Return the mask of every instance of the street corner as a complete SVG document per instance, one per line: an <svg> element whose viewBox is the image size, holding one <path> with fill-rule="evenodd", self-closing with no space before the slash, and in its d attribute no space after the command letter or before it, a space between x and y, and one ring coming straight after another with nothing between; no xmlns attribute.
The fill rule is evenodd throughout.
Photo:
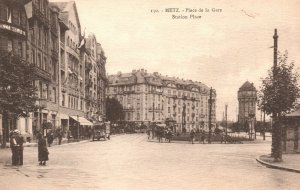
<svg viewBox="0 0 300 190"><path fill-rule="evenodd" d="M298 173L300 173L300 168L298 165L298 167L294 164L293 163L289 163L290 160L288 158L287 161L283 161L279 162L274 161L274 159L270 154L268 155L261 155L256 158L256 161L262 165L267 167L268 168L281 170L286 171Z"/></svg>

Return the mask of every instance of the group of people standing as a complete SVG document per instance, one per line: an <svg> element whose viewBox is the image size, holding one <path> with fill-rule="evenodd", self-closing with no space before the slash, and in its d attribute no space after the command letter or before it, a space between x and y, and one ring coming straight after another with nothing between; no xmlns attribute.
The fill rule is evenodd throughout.
<svg viewBox="0 0 300 190"><path fill-rule="evenodd" d="M19 166L23 165L23 153L24 147L23 145L25 142L24 138L19 130L14 130L10 132L10 146L12 154L12 165L15 166ZM39 165L46 165L46 163L49 159L49 151L48 151L46 138L40 132L35 136L37 137L38 153L38 157ZM46 137L48 138L52 135L50 135ZM51 144L53 141L53 139L51 143L51 136L50 139ZM49 142L48 143L50 146Z"/></svg>

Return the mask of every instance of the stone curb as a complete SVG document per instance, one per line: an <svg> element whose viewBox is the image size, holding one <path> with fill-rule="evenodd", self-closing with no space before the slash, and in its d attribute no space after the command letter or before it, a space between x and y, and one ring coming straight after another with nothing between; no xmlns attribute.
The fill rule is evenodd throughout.
<svg viewBox="0 0 300 190"><path fill-rule="evenodd" d="M259 155L256 159L257 162L267 167L268 168L276 169L281 170L292 172L296 173L300 173L300 170L292 168L285 167L272 164L261 160Z"/></svg>
<svg viewBox="0 0 300 190"><path fill-rule="evenodd" d="M69 142L71 143L66 142L62 142L62 144L60 145L56 144L56 143L51 146L51 147L55 146L59 146L68 145L77 144L91 142L91 140L82 140L78 142L77 141L75 142ZM26 143L22 145L24 146L22 147L37 147L38 144L36 143L28 143L28 144ZM6 148L9 148L9 146L6 146Z"/></svg>

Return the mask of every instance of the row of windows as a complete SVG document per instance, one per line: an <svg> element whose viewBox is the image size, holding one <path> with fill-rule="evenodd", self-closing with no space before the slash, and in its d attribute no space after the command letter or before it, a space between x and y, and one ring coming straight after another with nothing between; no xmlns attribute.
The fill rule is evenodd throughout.
<svg viewBox="0 0 300 190"><path fill-rule="evenodd" d="M38 98L51 101L51 102L56 103L57 103L57 94L56 87L49 88L49 85L45 83L44 83L41 81L35 81L35 85L37 89L37 94Z"/></svg>
<svg viewBox="0 0 300 190"><path fill-rule="evenodd" d="M69 24L68 24L70 29L73 33L77 35L78 33L77 27L70 21L69 20Z"/></svg>
<svg viewBox="0 0 300 190"><path fill-rule="evenodd" d="M130 112L127 112L125 115L126 118L124 119L130 121L130 120L140 120L142 119L140 113L136 113L136 115L135 119L134 118L134 114ZM155 118L159 118L157 119L159 120L163 119L160 117L162 116L161 113L154 113L154 116L152 112L150 115L151 118L148 118L148 114L146 113L145 113L145 118L143 119L147 120L151 119L150 120L154 119L155 121ZM187 122L194 121L198 122L201 121L205 121L201 118L197 117L196 116L194 120L193 118L194 117L186 116L186 120ZM178 120L176 121L181 121L182 117L180 116L178 116Z"/></svg>
<svg viewBox="0 0 300 190"><path fill-rule="evenodd" d="M67 46L68 46L76 51L77 51L78 44L74 41L68 36L67 39Z"/></svg>
<svg viewBox="0 0 300 190"><path fill-rule="evenodd" d="M0 20L3 21L14 24L15 25L23 27L21 28L26 28L26 17L25 12L23 8L19 9L16 7L9 7L1 2L0 5Z"/></svg>
<svg viewBox="0 0 300 190"><path fill-rule="evenodd" d="M68 108L79 110L83 110L83 100L80 100L80 105L78 104L79 98L75 97L69 95L68 98ZM62 94L62 101L61 106L65 106L63 107L67 106L66 103L66 95L64 94Z"/></svg>
<svg viewBox="0 0 300 190"><path fill-rule="evenodd" d="M18 50L17 51L13 51L19 55L19 56L24 58L25 54L24 56L23 46L23 42L21 41L15 41L15 44L14 41L12 39L8 39L7 44L7 51L10 52L14 50ZM17 46L17 47L14 46L18 45Z"/></svg>
<svg viewBox="0 0 300 190"><path fill-rule="evenodd" d="M192 97L193 98L199 98L199 96L202 100L203 96L200 96L199 93L191 93L182 91L178 91L174 90L173 91L169 90L167 92L168 95L175 95L181 97L187 96L188 98ZM131 86L121 86L110 88L111 90L112 88L114 93L126 91L134 91L136 89L137 92L140 92L142 86L135 86L129 85ZM162 87L150 85L149 87L149 91L154 91L161 92ZM146 85L145 90L145 92L148 92L148 88ZM109 89L108 90L109 92Z"/></svg>

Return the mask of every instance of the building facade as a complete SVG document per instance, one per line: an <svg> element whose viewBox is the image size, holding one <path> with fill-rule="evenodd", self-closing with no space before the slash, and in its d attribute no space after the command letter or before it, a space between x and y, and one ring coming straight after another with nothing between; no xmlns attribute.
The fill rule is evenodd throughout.
<svg viewBox="0 0 300 190"><path fill-rule="evenodd" d="M171 120L176 122L176 130L181 131L185 128L188 132L193 128L202 128L208 131L209 115L209 103L210 89L202 83L189 80L185 80L173 77L163 76L156 72L150 75L146 70L143 69L139 70L134 70L130 73L121 74L120 72L116 75L112 75L108 76L109 83L107 89L107 96L111 98L116 98L123 106L125 121L131 121L141 123L159 122L163 123L167 120ZM215 126L216 122L216 91L212 89L212 125Z"/></svg>
<svg viewBox="0 0 300 190"><path fill-rule="evenodd" d="M59 76L60 80L59 99L59 119L60 125L65 132L69 130L76 134L77 128L77 118L82 120L86 119L84 117L85 92L84 91L84 64L81 60L80 51L78 48L81 40L81 27L77 10L75 2L59 2L51 3L51 7L55 7L58 9L60 22L60 57Z"/></svg>
<svg viewBox="0 0 300 190"><path fill-rule="evenodd" d="M47 0L0 0L0 51L6 53L11 52L20 56L35 66L34 75L37 77L34 83L37 89L37 93L39 100L35 103L40 108L28 118L22 118L16 121L11 121L11 129L18 128L22 134L33 137L38 132L45 128L50 122L52 129L62 128L66 135L69 130L76 136L79 126L81 130L87 126L92 126L94 117L98 121L105 118L105 88L107 83L105 67L106 61L105 54L101 46L96 40L95 36L87 38L81 35L81 26L75 2L74 1L62 2L50 2ZM86 91L86 85L89 82L90 72L86 72L86 67L90 67L89 63L93 63L92 74L93 87L91 88L94 102L92 112L93 117L88 117L90 109L87 105L90 91ZM89 39L93 40L92 46L85 46L85 42Z"/></svg>
<svg viewBox="0 0 300 190"><path fill-rule="evenodd" d="M251 83L248 81L247 81L239 88L238 93L239 108L238 117L238 123L244 127L244 129L248 129L250 126L253 130L256 119L256 111L257 97L257 93L256 88L255 88L253 83Z"/></svg>
<svg viewBox="0 0 300 190"><path fill-rule="evenodd" d="M37 77L35 84L39 100L36 104L41 108L33 113L33 121L32 125L33 133L34 134L44 128L44 124L48 122L54 127L59 125L57 118L59 105L58 102L58 89L59 85L58 76L59 61L58 57L59 47L59 33L58 12L50 8L48 0L33 0L27 5L27 16L29 28L28 32L29 52L30 55L29 62L35 65L35 74Z"/></svg>
<svg viewBox="0 0 300 190"><path fill-rule="evenodd" d="M101 121L105 120L105 97L107 81L105 66L106 62L106 59L104 51L101 46L98 42L94 34L90 34L86 39L86 43L83 49L83 61L85 64L85 91L86 97L85 95L86 105L85 109L86 111L86 117L93 121L95 123L101 122Z"/></svg>
<svg viewBox="0 0 300 190"><path fill-rule="evenodd" d="M28 3L28 1L22 0L0 0L0 55L2 56L10 53L21 56L20 57L28 62L29 56L28 52L29 46L27 39L28 24L27 19L26 11L24 6ZM3 135L4 131L6 133L5 137L9 138L9 131L16 128L20 130L24 134L28 134L32 133L32 118L21 118L17 120L11 119L9 121L9 129L5 131L2 127L2 117L0 113L0 140Z"/></svg>

